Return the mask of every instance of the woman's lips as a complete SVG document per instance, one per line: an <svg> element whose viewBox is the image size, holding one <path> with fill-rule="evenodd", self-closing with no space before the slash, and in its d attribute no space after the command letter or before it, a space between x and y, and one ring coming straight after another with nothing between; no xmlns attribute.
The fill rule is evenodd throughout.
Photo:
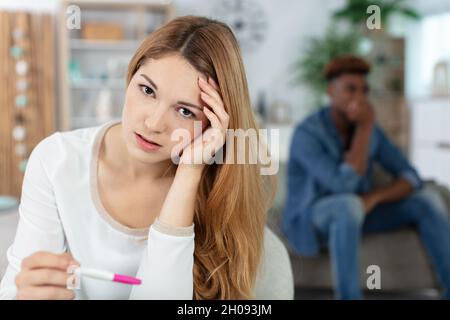
<svg viewBox="0 0 450 320"><path fill-rule="evenodd" d="M162 147L162 146L150 140L145 139L144 137L136 133L135 132L135 137L138 145L145 151L155 151Z"/></svg>

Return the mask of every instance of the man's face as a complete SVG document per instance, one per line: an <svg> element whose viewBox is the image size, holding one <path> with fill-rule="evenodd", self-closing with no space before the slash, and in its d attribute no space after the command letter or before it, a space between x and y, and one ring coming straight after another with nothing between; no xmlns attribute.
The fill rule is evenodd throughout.
<svg viewBox="0 0 450 320"><path fill-rule="evenodd" d="M366 100L369 91L369 87L367 83L366 76L357 74L343 74L329 83L327 91L331 101L331 105L339 110L339 111L347 116L349 104L354 101L361 102Z"/></svg>

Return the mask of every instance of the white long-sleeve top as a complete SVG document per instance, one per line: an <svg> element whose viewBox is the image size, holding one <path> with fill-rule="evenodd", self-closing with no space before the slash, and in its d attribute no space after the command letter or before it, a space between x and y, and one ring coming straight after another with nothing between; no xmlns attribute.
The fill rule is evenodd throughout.
<svg viewBox="0 0 450 320"><path fill-rule="evenodd" d="M100 146L106 130L117 122L113 121L98 127L80 129L68 132L57 132L41 141L30 155L24 177L19 213L20 217L14 241L7 251L8 266L0 286L0 299L14 299L17 291L14 280L19 271L22 259L37 251L47 251L55 253L70 251L73 256L82 266L110 271L115 273L136 276L142 280L142 285L134 286L82 277L80 289L75 291L77 299L192 299L193 291L193 277L194 227L177 228L164 224L157 219L149 228L137 229L129 228L119 223L109 215L100 201L97 184L97 168ZM259 284L256 289L257 298L280 298L291 299L293 295L292 273L289 267L283 281L270 284L270 294L268 284L274 276L273 272L280 272L284 266L271 263L269 267L262 266ZM266 247L277 246L270 255L266 252L265 261L276 259L286 266L287 253L284 247L270 231L266 229L265 241Z"/></svg>

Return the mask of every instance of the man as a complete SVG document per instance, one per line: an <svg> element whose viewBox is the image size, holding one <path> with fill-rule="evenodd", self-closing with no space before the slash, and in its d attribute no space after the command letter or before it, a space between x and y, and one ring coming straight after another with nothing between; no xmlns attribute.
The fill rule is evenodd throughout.
<svg viewBox="0 0 450 320"><path fill-rule="evenodd" d="M404 156L375 123L373 109L367 98L369 88L366 77L371 69L368 63L358 57L346 56L334 59L324 68L328 86L327 90L331 106L323 109L310 116L296 128L291 144L288 172L288 191L283 220L283 230L298 253L302 255L314 255L318 253L321 245L328 245L332 264L336 296L340 299L362 299L362 292L359 281L359 250L362 233L387 231L410 225L416 226L442 284L444 298L450 299L450 226L447 212L438 195L422 189L422 182L417 173ZM374 163L378 163L394 177L393 182L381 188L373 188L371 181Z"/></svg>

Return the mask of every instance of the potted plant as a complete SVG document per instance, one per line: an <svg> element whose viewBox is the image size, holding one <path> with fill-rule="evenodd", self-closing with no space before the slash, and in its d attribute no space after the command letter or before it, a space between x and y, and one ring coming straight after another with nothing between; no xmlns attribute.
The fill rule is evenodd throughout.
<svg viewBox="0 0 450 320"><path fill-rule="evenodd" d="M355 32L343 31L338 29L335 24L331 24L327 29L325 34L321 37L310 38L306 40L306 47L303 54L293 65L294 78L293 83L306 85L310 89L312 101L311 102L316 107L323 105L326 101L326 82L322 72L325 66L332 58L346 54L358 54L361 37Z"/></svg>
<svg viewBox="0 0 450 320"><path fill-rule="evenodd" d="M347 0L346 6L338 10L333 14L333 18L337 20L344 20L357 27L358 26L363 27L363 31L366 30L365 23L368 17L367 8L372 5L377 5L380 9L380 17L382 28L387 25L389 19L395 15L399 15L415 19L419 19L420 15L414 10L404 5L405 0Z"/></svg>

